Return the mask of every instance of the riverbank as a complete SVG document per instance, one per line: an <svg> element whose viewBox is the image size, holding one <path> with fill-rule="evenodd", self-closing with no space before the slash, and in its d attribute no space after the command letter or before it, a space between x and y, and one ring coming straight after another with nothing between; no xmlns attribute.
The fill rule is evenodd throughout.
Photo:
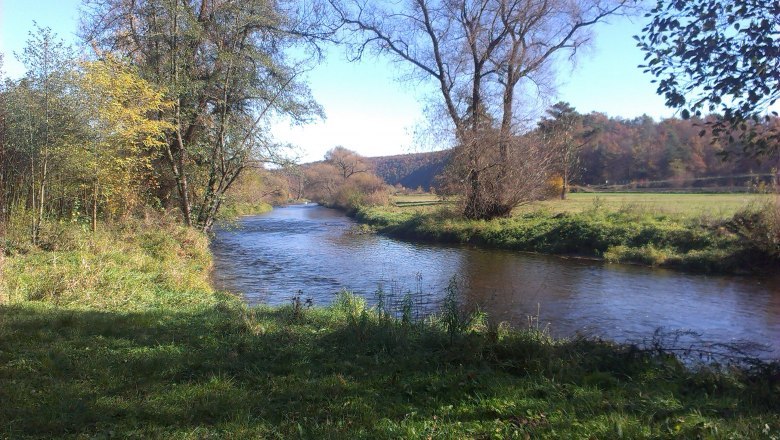
<svg viewBox="0 0 780 440"><path fill-rule="evenodd" d="M238 219L239 217L253 215L260 215L269 212L274 208L271 204L264 202L260 202L256 203L231 203L227 204L220 210L220 214L219 216L221 220L232 221Z"/></svg>
<svg viewBox="0 0 780 440"><path fill-rule="evenodd" d="M515 332L504 327L488 327L479 316L462 314L452 302L438 318L420 322L388 316L381 308L368 308L361 299L345 294L330 308L310 307L298 301L279 308L246 307L238 297L212 290L207 280L210 257L206 237L162 219L101 228L95 236L79 225L51 226L44 233L45 251L6 238L0 292L0 437L17 438L49 437L234 438L481 438L651 437L766 438L780 434L780 394L777 365L762 365L752 368L688 369L664 352L591 340L554 340L537 327Z"/></svg>
<svg viewBox="0 0 780 440"><path fill-rule="evenodd" d="M360 207L351 213L360 222L371 226L378 232L403 239L466 244L539 253L604 259L609 262L637 264L670 268L696 272L732 274L751 273L768 273L780 267L780 261L757 242L766 234L753 230L761 220L761 208L739 211L729 219L664 214L635 209L608 209L597 205L587 210L555 212L544 208L520 212L511 217L491 220L467 220L460 217L449 207L418 209L383 207Z"/></svg>

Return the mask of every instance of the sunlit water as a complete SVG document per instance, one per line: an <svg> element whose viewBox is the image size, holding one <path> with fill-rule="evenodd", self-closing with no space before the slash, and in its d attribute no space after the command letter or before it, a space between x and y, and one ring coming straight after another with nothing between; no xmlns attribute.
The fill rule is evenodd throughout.
<svg viewBox="0 0 780 440"><path fill-rule="evenodd" d="M354 222L337 211L314 205L295 205L276 209L265 215L242 218L236 227L217 229L212 248L215 258L214 280L219 287L242 294L249 304L284 304L296 295L320 305L329 304L340 290L347 289L376 302L376 291L380 288L397 301L407 292L415 292L415 310L425 313L437 307L453 277L459 282L458 292L464 305L479 306L492 320L505 321L520 327L528 325L528 316L535 316L556 335L565 336L581 333L623 341L640 341L650 336L659 326L669 330L691 330L701 333L708 340L723 342L745 340L768 344L771 350L762 356L780 358L780 277L730 277L694 275L671 271L490 249L405 242L377 235L359 233Z"/></svg>

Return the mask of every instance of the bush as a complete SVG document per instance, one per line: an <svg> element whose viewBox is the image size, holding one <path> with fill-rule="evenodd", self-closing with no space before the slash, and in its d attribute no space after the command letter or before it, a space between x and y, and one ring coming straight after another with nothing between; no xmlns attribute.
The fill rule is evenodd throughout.
<svg viewBox="0 0 780 440"><path fill-rule="evenodd" d="M391 193L390 187L384 183L382 179L373 174L366 173L354 174L349 178L344 180L338 188L329 204L338 207L350 210L354 210L362 206L368 206L385 205L389 202L389 198Z"/></svg>
<svg viewBox="0 0 780 440"><path fill-rule="evenodd" d="M750 207L736 213L732 219L728 226L733 232L737 233L756 248L770 256L776 257L780 257L780 196L774 202L770 202L754 207Z"/></svg>

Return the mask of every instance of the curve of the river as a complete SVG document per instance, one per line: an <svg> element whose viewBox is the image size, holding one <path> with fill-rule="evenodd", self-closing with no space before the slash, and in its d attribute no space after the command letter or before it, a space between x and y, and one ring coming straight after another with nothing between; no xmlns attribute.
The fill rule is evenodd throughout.
<svg viewBox="0 0 780 440"><path fill-rule="evenodd" d="M459 283L458 293L465 305L477 305L493 320L507 321L516 326L527 325L529 316L538 316L541 325L548 325L553 334L566 336L581 333L622 341L640 341L651 336L656 329L696 331L708 340L721 342L750 341L768 344L770 351L762 356L780 359L780 277L734 277L694 275L672 271L473 247L414 243L371 234L360 234L355 223L340 212L315 205L294 205L276 209L268 214L242 218L233 228L218 228L212 243L214 258L214 280L218 287L241 293L249 304L284 304L297 294L319 305L329 304L340 290L348 289L373 301L380 286L392 303L412 291L417 310L424 313L436 308L454 276Z"/></svg>

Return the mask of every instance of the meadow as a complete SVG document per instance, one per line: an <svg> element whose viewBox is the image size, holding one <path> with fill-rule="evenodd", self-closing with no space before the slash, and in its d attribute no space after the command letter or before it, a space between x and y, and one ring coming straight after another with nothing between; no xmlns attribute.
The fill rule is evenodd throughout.
<svg viewBox="0 0 780 440"><path fill-rule="evenodd" d="M731 217L739 210L772 200L772 195L748 193L614 193L579 192L568 194L566 200L554 199L536 202L519 207L514 211L515 215L541 210L557 213L575 213L597 208L612 211L628 210L659 214L691 216L704 216L722 219ZM409 194L393 196L393 205L399 209L410 208L420 209L455 203L452 201L442 201L438 196L431 194Z"/></svg>
<svg viewBox="0 0 780 440"><path fill-rule="evenodd" d="M425 320L411 320L407 311L396 317L381 306L369 308L364 299L342 292L332 307L322 308L293 300L287 307L248 307L235 295L212 290L208 281L210 262L207 237L169 221L148 220L110 227L102 225L95 234L79 224L53 224L44 229L43 247L31 247L12 233L3 237L6 254L0 265L0 438L152 438L179 439L228 438L520 438L774 438L780 434L780 365L763 363L685 365L659 346L638 347L588 339L555 340L538 327L511 329L503 325L488 325L483 315L464 313L451 297L440 314Z"/></svg>

